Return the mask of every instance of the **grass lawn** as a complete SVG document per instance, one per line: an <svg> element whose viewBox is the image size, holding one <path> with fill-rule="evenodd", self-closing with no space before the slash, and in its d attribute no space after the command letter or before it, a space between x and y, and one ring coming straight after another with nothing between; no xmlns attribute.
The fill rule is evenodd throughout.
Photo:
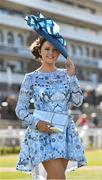
<svg viewBox="0 0 102 180"><path fill-rule="evenodd" d="M102 166L102 150L93 150L95 151L89 150L91 151L86 151L85 155L86 153L86 157L88 165L89 166Z"/></svg>
<svg viewBox="0 0 102 180"><path fill-rule="evenodd" d="M18 159L18 155L4 155L0 157L0 167L16 167L17 159Z"/></svg>
<svg viewBox="0 0 102 180"><path fill-rule="evenodd" d="M91 171L85 170L79 169L81 170L77 170L68 174L67 177L68 180L102 180L102 171L96 172L98 171L89 170Z"/></svg>
<svg viewBox="0 0 102 180"><path fill-rule="evenodd" d="M27 179L28 180L32 180L31 175L26 174L26 173L19 172L15 171L17 172L5 172L7 173L3 172L0 172L0 180L6 179L4 180L9 179L15 180L13 179L17 179L21 180L19 179L23 180Z"/></svg>
<svg viewBox="0 0 102 180"><path fill-rule="evenodd" d="M91 170L92 171L84 170L80 169L80 170L75 171L68 174L67 175L67 180L101 180L102 178L102 171L99 171L99 172ZM7 173L1 172L0 175L0 180L7 179L14 179L12 180L17 179L22 180L26 179L28 180L32 180L31 176L24 173L14 172L5 172Z"/></svg>
<svg viewBox="0 0 102 180"><path fill-rule="evenodd" d="M102 178L102 171L100 170L86 169L80 168L80 169L73 172L67 174L67 179L70 180L101 180ZM87 160L88 164L88 166L92 167L93 166L102 166L102 150L95 150L93 151L88 151L85 153L86 155ZM19 179L24 180L22 179L32 180L31 175L29 175L25 173L15 171L13 172L0 172L0 180L7 179ZM6 155L1 157L0 158L0 167L13 167L15 168L18 157L18 155Z"/></svg>

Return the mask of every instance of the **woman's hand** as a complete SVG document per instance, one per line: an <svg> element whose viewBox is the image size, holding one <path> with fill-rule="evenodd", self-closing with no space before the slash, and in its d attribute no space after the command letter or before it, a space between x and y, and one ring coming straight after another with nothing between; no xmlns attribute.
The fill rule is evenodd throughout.
<svg viewBox="0 0 102 180"><path fill-rule="evenodd" d="M66 64L66 67L68 75L70 76L75 75L75 66L72 60L70 59L69 58Z"/></svg>
<svg viewBox="0 0 102 180"><path fill-rule="evenodd" d="M37 123L37 125L36 126L39 131L46 133L53 133L54 131L49 128L53 126L49 123L41 120Z"/></svg>

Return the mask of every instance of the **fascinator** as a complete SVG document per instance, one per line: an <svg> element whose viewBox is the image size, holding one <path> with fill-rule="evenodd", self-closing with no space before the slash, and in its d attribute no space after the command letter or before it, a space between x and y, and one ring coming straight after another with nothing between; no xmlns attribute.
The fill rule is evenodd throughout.
<svg viewBox="0 0 102 180"><path fill-rule="evenodd" d="M65 40L59 33L59 26L56 24L57 23L50 18L48 18L44 17L41 13L36 14L38 15L27 15L25 18L25 19L27 23L27 25L28 25L41 36L44 38L54 46L67 60L68 55L66 45L67 45Z"/></svg>

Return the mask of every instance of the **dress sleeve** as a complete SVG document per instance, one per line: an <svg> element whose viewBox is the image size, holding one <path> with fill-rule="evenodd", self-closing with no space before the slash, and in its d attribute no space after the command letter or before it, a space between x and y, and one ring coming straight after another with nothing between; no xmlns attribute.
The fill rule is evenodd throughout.
<svg viewBox="0 0 102 180"><path fill-rule="evenodd" d="M74 75L69 78L70 88L70 92L71 96L70 94L70 100L74 106L80 106L82 104L83 100L83 95L80 87L79 82L76 76Z"/></svg>
<svg viewBox="0 0 102 180"><path fill-rule="evenodd" d="M31 79L30 75L26 74L23 81L21 85L21 87L19 95L18 100L15 111L16 111L16 113L17 117L23 121L24 121L24 123L28 126L33 129L36 129L36 126L39 120L39 119L35 117L32 113L30 113L28 109L30 104L30 100L32 99L32 86Z"/></svg>

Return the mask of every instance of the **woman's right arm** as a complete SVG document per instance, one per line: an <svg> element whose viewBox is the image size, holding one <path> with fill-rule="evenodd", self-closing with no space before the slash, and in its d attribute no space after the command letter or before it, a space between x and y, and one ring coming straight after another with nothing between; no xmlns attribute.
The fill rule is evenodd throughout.
<svg viewBox="0 0 102 180"><path fill-rule="evenodd" d="M16 114L20 120L21 118L22 122L23 120L25 124L33 129L36 129L36 126L39 120L39 119L35 117L32 113L30 113L28 109L30 104L30 100L32 99L32 90L33 92L31 80L31 75L27 74L26 74L22 83L19 95L18 100L16 107Z"/></svg>
<svg viewBox="0 0 102 180"><path fill-rule="evenodd" d="M42 132L52 133L53 132L49 127L48 125L52 125L51 124L39 119L35 116L33 115L35 114L31 114L28 109L30 104L30 101L32 98L33 89L30 75L26 74L21 86L21 87L18 100L16 108L16 114L18 117L20 119L28 126L32 129L37 129Z"/></svg>

